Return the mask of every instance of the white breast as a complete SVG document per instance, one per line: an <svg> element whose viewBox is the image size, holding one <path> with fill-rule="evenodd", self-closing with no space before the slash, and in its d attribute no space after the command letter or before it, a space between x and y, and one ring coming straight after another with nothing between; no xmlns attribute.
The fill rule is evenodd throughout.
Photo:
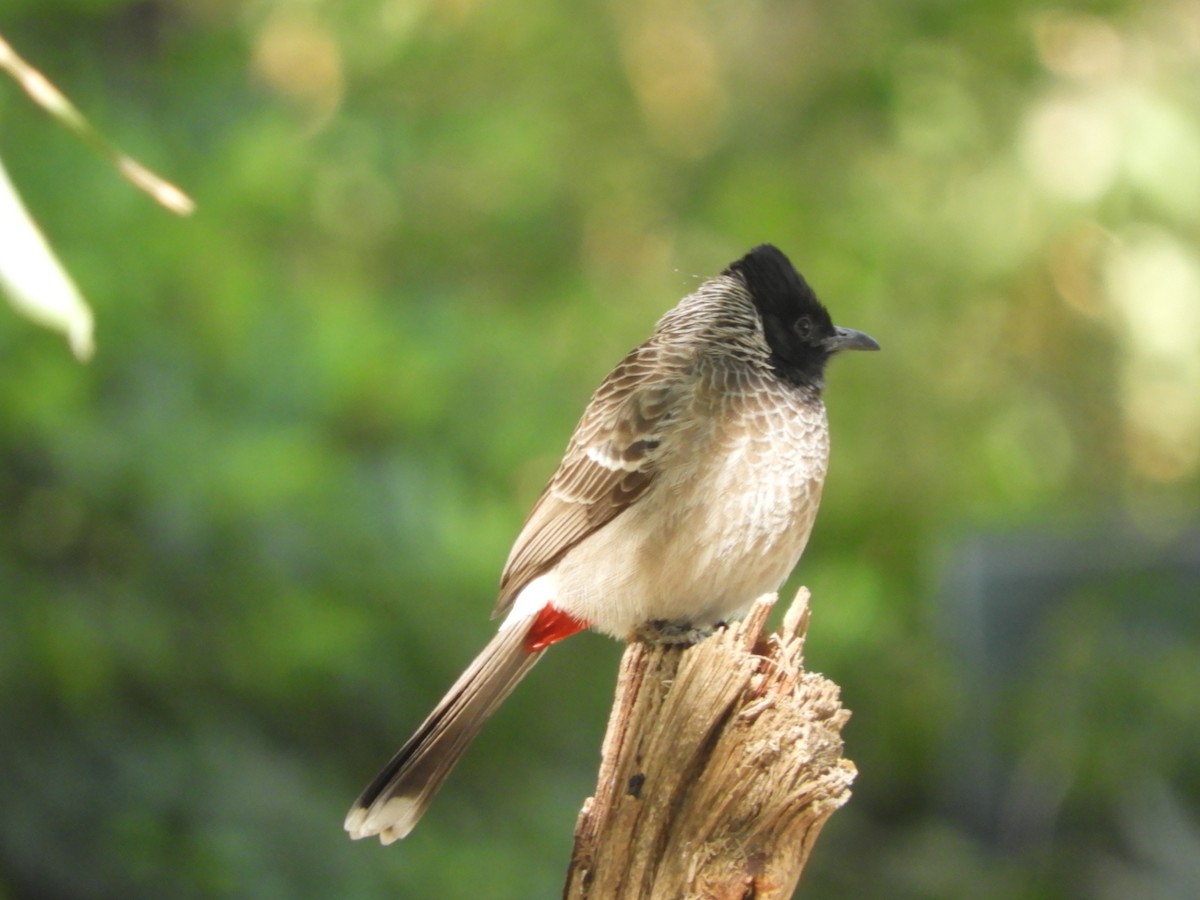
<svg viewBox="0 0 1200 900"><path fill-rule="evenodd" d="M759 595L777 589L794 567L808 539L817 510L829 455L825 409L818 399L806 403L786 387L759 383L748 389L701 390L666 447L653 485L636 503L571 550L552 571L532 582L517 599L511 616L521 618L548 602L591 623L594 629L625 639L641 623L654 619L709 625L739 617Z"/></svg>

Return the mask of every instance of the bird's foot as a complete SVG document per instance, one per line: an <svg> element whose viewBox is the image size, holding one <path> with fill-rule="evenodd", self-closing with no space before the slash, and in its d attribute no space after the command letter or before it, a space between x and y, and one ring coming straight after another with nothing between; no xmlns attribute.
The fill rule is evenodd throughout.
<svg viewBox="0 0 1200 900"><path fill-rule="evenodd" d="M668 620L656 619L644 622L635 629L633 638L647 643L676 645L683 644L695 644L712 634L716 628L712 626L699 626L687 620Z"/></svg>

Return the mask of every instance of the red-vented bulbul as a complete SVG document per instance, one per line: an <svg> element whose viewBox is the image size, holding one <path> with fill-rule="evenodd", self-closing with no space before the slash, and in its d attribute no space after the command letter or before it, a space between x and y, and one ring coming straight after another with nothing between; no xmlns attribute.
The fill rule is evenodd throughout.
<svg viewBox="0 0 1200 900"><path fill-rule="evenodd" d="M822 395L826 362L841 349L876 350L879 345L865 333L835 326L807 283L778 248L763 244L702 285L660 319L651 338L626 356L596 390L571 438L562 461L525 522L503 571L495 615L506 615L496 634L408 741L361 794L346 817L345 828L353 839L376 835L386 844L407 835L482 724L551 644L587 627L626 640L648 628L659 634L696 635L744 614L755 599L778 588L795 566L807 542L817 511L829 456L828 427Z"/></svg>

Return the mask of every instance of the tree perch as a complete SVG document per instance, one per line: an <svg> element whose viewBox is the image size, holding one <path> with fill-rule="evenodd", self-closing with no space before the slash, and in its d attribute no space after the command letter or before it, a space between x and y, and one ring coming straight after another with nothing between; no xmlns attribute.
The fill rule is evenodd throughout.
<svg viewBox="0 0 1200 900"><path fill-rule="evenodd" d="M615 703L604 742L597 789L579 814L564 900L679 900L683 898L790 898L823 824L848 799L856 768L842 757L841 729L850 716L840 705L838 687L823 676L803 671L803 647L809 619L807 588L800 590L778 633L763 637L762 630L776 597L758 599L747 618L692 646L632 642L623 655Z"/></svg>

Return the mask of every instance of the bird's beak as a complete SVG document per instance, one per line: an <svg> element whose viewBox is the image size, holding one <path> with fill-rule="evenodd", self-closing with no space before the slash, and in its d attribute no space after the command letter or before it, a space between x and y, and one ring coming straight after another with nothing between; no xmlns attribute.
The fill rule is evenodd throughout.
<svg viewBox="0 0 1200 900"><path fill-rule="evenodd" d="M869 350L874 351L881 350L878 342L863 332L852 329L840 327L834 327L835 335L827 342L831 352L835 352L843 350Z"/></svg>

